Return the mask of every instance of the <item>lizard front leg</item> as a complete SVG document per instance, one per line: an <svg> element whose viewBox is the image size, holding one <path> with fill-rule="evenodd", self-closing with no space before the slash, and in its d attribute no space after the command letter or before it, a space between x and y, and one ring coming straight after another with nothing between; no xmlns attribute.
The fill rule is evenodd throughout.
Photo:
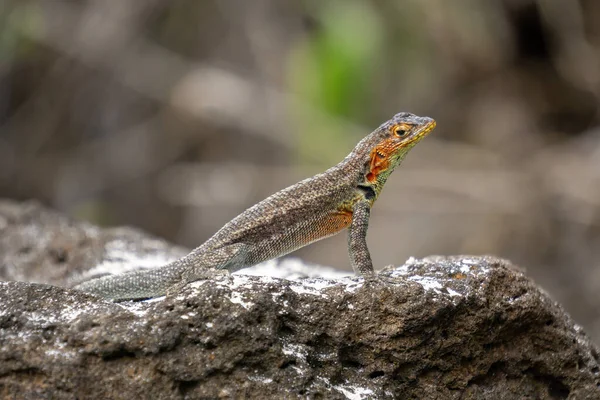
<svg viewBox="0 0 600 400"><path fill-rule="evenodd" d="M353 210L352 220L348 230L348 248L351 264L356 273L366 277L373 277L375 274L370 254L367 246L366 239L371 206L367 200L360 200L354 205Z"/></svg>

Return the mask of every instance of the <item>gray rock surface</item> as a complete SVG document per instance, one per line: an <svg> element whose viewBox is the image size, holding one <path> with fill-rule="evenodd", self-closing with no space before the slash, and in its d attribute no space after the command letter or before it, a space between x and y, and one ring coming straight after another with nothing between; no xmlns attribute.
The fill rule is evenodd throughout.
<svg viewBox="0 0 600 400"><path fill-rule="evenodd" d="M367 286L357 277L291 279L236 274L190 284L176 295L145 302L110 303L70 289L38 283L0 282L0 398L142 398L163 399L186 398L283 398L552 399L600 399L600 356L597 348L555 302L508 262L492 257L430 257L422 260L410 259L402 266L385 270L392 284ZM130 229L104 230L69 220L36 205L1 202L0 207L0 280L24 279L67 286L78 280L130 266L142 259L145 267L173 258L184 251ZM288 262L283 269L298 276L318 274L320 269L309 272Z"/></svg>

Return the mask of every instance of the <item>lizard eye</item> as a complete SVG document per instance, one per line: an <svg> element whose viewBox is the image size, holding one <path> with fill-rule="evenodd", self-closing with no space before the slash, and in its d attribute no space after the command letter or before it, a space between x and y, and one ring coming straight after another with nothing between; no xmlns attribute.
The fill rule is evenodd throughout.
<svg viewBox="0 0 600 400"><path fill-rule="evenodd" d="M399 137L403 137L407 135L409 131L409 127L405 125L396 125L395 127L394 125L393 132L394 134Z"/></svg>

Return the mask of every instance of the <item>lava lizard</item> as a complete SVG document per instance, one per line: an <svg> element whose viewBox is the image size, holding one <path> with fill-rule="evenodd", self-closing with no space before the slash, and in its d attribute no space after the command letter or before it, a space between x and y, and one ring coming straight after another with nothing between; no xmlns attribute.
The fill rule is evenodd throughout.
<svg viewBox="0 0 600 400"><path fill-rule="evenodd" d="M369 279L376 278L366 240L370 210L389 176L404 158L410 149L435 128L437 122L427 117L419 117L410 113L398 113L363 139L343 161L322 173L297 183L274 194L243 212L228 223L204 243L180 259L158 268L102 277L82 283L76 289L116 301L152 298L171 293L187 283L208 278L220 270L236 271L289 253L311 243L336 234L348 227L348 249L352 266L355 272Z"/></svg>

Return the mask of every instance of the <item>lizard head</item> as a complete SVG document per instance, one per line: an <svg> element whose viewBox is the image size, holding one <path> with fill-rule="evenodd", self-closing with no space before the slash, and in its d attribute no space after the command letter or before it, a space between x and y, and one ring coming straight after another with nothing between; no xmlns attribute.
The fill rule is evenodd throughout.
<svg viewBox="0 0 600 400"><path fill-rule="evenodd" d="M391 119L384 123L371 134L370 150L367 169L365 177L367 182L375 186L380 189L383 185L393 170L398 166L410 149L435 128L436 124L435 120L428 117L420 117L410 113L398 113Z"/></svg>

